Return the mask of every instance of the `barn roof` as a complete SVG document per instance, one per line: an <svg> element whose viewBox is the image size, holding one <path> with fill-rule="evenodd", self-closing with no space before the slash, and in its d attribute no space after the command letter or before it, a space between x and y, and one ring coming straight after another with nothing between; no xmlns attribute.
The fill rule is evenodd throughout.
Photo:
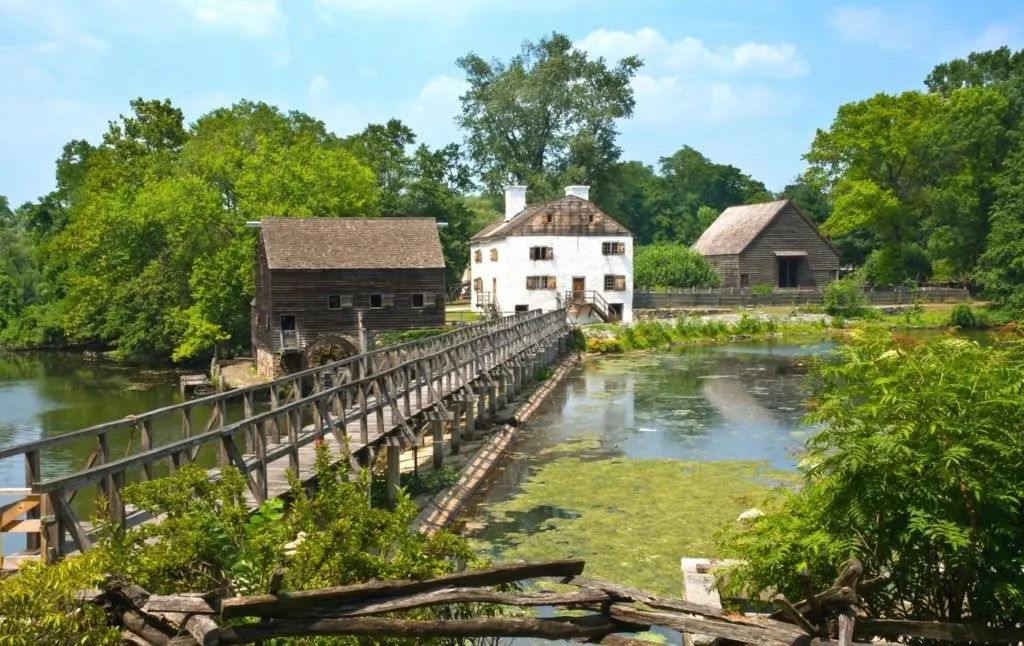
<svg viewBox="0 0 1024 646"><path fill-rule="evenodd" d="M708 227L693 246L695 250L706 256L739 254L771 223L787 204L790 200L776 200L778 201L729 207Z"/></svg>
<svg viewBox="0 0 1024 646"><path fill-rule="evenodd" d="M533 224L535 217L542 213L551 213L556 223L566 223L573 218L581 219L585 216L594 215L600 217L599 224L603 229L603 235L613 235L630 236L631 234L627 229L599 209L591 201L571 195L553 201L529 206L507 221L501 216L494 220L472 238L472 241L480 241L504 237ZM556 231L545 235L560 235ZM575 233L566 233L563 235L578 235Z"/></svg>
<svg viewBox="0 0 1024 646"><path fill-rule="evenodd" d="M444 260L436 221L432 218L348 218L344 217L306 218L275 217L261 219L261 233L269 269L408 269L445 268Z"/></svg>

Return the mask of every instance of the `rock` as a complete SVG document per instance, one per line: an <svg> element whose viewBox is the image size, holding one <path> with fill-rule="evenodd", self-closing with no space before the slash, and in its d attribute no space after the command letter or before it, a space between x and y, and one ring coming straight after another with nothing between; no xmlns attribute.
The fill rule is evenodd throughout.
<svg viewBox="0 0 1024 646"><path fill-rule="evenodd" d="M751 508L743 512L737 517L737 521L748 521L753 520L760 517L764 515L759 509L755 508Z"/></svg>

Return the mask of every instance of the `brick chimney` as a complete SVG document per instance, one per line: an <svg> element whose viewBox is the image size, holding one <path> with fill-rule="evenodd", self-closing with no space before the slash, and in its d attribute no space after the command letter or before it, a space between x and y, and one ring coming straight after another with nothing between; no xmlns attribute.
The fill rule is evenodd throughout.
<svg viewBox="0 0 1024 646"><path fill-rule="evenodd" d="M527 186L507 186L505 189L505 221L507 222L526 208L526 198Z"/></svg>
<svg viewBox="0 0 1024 646"><path fill-rule="evenodd" d="M589 191L590 187L586 185L576 185L572 186L565 187L565 197L574 196L589 201Z"/></svg>

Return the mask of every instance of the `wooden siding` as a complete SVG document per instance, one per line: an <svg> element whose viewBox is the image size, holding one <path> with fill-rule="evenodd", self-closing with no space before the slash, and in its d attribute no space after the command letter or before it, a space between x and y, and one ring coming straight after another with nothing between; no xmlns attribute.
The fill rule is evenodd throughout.
<svg viewBox="0 0 1024 646"><path fill-rule="evenodd" d="M258 240L257 255L255 273L255 293L251 310L251 336L254 358L256 348L270 349L271 345L270 332L270 297L272 285L271 276L268 266L266 252L261 235Z"/></svg>
<svg viewBox="0 0 1024 646"><path fill-rule="evenodd" d="M750 287L762 284L778 285L778 262L775 251L804 251L808 256L800 258L797 275L799 288L826 285L830 279L830 273L839 270L839 259L837 254L810 223L802 217L792 204L787 204L784 208L745 249L739 256L739 269L734 282L727 282L723 275L723 287L739 287L739 274L748 273Z"/></svg>
<svg viewBox="0 0 1024 646"><path fill-rule="evenodd" d="M714 256L707 256L707 260L715 267L719 274L721 281L722 287L739 287L739 257L736 255L718 255Z"/></svg>
<svg viewBox="0 0 1024 646"><path fill-rule="evenodd" d="M322 335L335 334L356 337L358 312L362 310L364 326L373 331L399 331L418 328L444 327L445 323L444 290L444 269L378 269L368 270L343 269L339 270L267 270L266 298L260 300L258 291L256 310L268 313L269 325L265 334L253 335L255 339L273 352L280 352L280 315L294 315L301 349L307 347ZM333 310L328 307L328 295L352 296L352 306ZM370 294L393 295L393 304L388 307L370 309ZM424 308L412 308L413 294L425 294Z"/></svg>

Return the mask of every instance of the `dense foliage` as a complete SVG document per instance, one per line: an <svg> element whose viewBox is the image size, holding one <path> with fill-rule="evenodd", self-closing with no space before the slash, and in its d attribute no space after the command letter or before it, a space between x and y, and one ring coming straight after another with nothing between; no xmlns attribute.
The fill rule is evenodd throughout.
<svg viewBox="0 0 1024 646"><path fill-rule="evenodd" d="M125 532L111 523L101 522L102 538L88 554L69 558L54 566L30 565L17 576L0 581L0 644L120 644L119 631L110 631L102 611L75 599L77 591L101 584L107 573L135 583L158 595L224 589L230 594L250 595L266 592L272 572L279 566L285 571L284 590L299 590L342 585L377 579L419 579L451 573L459 563L477 564L476 557L465 541L444 531L428 536L408 531L417 509L404 493L393 511L368 506L369 484L365 475L356 483L351 483L345 470L330 466L331 458L325 444L317 452L316 493L310 498L298 483L293 484L293 504L286 512L280 500L270 500L250 516L245 503L245 481L238 471L227 467L220 482L210 482L203 468L188 465L173 476L130 486L124 490L124 501L165 518L160 524L147 524ZM452 618L464 610L458 606L414 611L411 618ZM324 645L358 643L353 637L316 640ZM490 610L476 607L477 613L486 615Z"/></svg>
<svg viewBox="0 0 1024 646"><path fill-rule="evenodd" d="M685 246L671 243L661 243L643 247L637 247L634 251L634 287L638 289L703 287L717 287L720 283L719 275L709 261L701 254Z"/></svg>
<svg viewBox="0 0 1024 646"><path fill-rule="evenodd" d="M747 562L735 570L728 586L732 592L745 585L754 590L777 589L795 598L804 596L794 574L807 567L819 588L826 587L846 560L857 556L865 565L865 579L887 575L881 583L857 591L874 616L961 620L1007 625L1019 620L1024 601L1024 556L1019 548L1024 496L1024 448L1019 420L1024 418L1024 386L1019 373L1024 347L1017 341L985 346L962 338L948 337L925 343L879 331L855 331L833 359L819 362L813 372L814 391L807 422L822 429L809 441L802 465L804 484L798 491L781 491L750 526L737 525L723 536L727 553Z"/></svg>

